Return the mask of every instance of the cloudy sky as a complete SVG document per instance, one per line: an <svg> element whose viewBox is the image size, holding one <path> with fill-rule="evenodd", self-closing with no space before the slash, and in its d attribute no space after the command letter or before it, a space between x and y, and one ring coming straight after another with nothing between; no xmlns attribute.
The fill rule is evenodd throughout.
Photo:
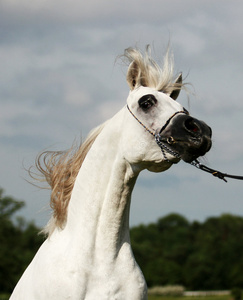
<svg viewBox="0 0 243 300"><path fill-rule="evenodd" d="M176 73L182 71L188 82L192 83L194 95L190 95L190 103L183 92L178 99L190 111L192 115L207 122L213 128L213 146L205 161L209 166L230 173L243 175L243 99L242 95L243 77L243 1L207 0L202 1L188 0L125 0L121 1L95 0L84 1L72 0L33 0L0 0L0 185L7 195L26 201L26 207L21 214L29 220L34 220L41 227L49 220L48 202L49 192L38 189L27 182L29 178L25 169L34 164L35 156L44 149L56 149L61 150L69 148L75 138L85 137L90 130L115 114L124 104L129 91L126 81L126 68L116 59L128 46L137 46L143 49L147 43L152 45L154 58L161 60L169 41L174 52ZM227 184L182 162L166 172L159 174L145 172L141 174L134 191L131 212L131 225L153 222L160 217L172 212L180 213L189 219L202 221L209 216L217 216L223 213L243 214L243 182L230 180Z"/></svg>

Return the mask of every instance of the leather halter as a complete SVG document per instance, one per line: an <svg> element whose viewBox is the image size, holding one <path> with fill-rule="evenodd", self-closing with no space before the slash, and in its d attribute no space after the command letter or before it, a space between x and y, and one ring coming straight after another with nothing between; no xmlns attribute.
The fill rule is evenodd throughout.
<svg viewBox="0 0 243 300"><path fill-rule="evenodd" d="M127 104L127 109L131 114L145 130L155 137L155 140L157 144L160 148L164 157L167 162L174 163L168 159L165 152L169 153L179 159L181 159L180 154L174 151L168 147L162 142L161 135L162 131L167 127L174 116L180 113L188 114L188 112L186 111L178 111L173 114L166 122L159 132L160 133L154 133L137 118L130 109L128 105ZM228 173L223 173L217 170L208 167L202 164L196 159L190 163L193 166L201 170L211 174L216 177L223 180L223 181L227 182L228 181L224 178L226 177L234 179L243 180L243 176L234 175L226 174Z"/></svg>

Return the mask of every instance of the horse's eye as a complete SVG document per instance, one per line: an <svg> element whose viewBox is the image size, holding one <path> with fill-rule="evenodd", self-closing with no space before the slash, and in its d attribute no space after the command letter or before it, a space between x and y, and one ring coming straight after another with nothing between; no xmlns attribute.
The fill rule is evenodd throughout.
<svg viewBox="0 0 243 300"><path fill-rule="evenodd" d="M152 95L147 95L143 96L143 97L139 99L138 104L139 102L139 107L143 109L142 110L146 112L147 111L154 105L155 105L157 101L155 97Z"/></svg>
<svg viewBox="0 0 243 300"><path fill-rule="evenodd" d="M152 108L152 104L153 105L151 101L146 101L142 103L141 102L140 107L144 110L148 110L151 106Z"/></svg>

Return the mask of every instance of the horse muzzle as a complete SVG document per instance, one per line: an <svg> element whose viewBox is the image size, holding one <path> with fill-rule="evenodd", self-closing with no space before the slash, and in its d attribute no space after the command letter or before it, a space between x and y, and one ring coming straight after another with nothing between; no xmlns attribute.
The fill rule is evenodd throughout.
<svg viewBox="0 0 243 300"><path fill-rule="evenodd" d="M166 127L159 132L159 138L162 143L166 144L167 148L178 154L185 162L191 162L199 157L204 155L210 150L212 143L211 139L212 135L212 131L210 127L204 122L196 119L188 115L184 114L177 114Z"/></svg>

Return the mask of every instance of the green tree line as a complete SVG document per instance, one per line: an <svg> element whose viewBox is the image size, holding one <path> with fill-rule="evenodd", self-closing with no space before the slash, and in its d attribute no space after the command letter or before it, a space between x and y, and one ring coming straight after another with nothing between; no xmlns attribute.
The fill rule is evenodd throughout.
<svg viewBox="0 0 243 300"><path fill-rule="evenodd" d="M131 241L135 257L145 276L148 286L180 284L191 290L200 290L231 289L235 287L243 288L243 218L227 214L219 217L212 217L201 223L196 221L190 222L180 214L170 214L149 225L142 225L131 228ZM23 201L18 201L9 196L5 196L3 190L0 188L0 293L11 293L21 275L32 259L45 238L37 233L41 230L32 222L27 222L23 218L15 217L16 212L22 209L25 205Z"/></svg>
<svg viewBox="0 0 243 300"><path fill-rule="evenodd" d="M8 196L4 196L3 189L0 189L0 293L11 293L21 275L32 259L44 239L43 236L38 235L39 230L33 222L26 222L22 217L14 217L15 213L24 207L25 203L22 201L18 201Z"/></svg>
<svg viewBox="0 0 243 300"><path fill-rule="evenodd" d="M149 286L175 284L180 284L191 290L212 290L231 289L236 287L243 288L243 219L242 217L225 214L218 217L211 217L202 223L195 221L190 223L189 221L179 214L170 214L149 225L141 225L131 229L131 237L133 250L137 261L143 272Z"/></svg>

